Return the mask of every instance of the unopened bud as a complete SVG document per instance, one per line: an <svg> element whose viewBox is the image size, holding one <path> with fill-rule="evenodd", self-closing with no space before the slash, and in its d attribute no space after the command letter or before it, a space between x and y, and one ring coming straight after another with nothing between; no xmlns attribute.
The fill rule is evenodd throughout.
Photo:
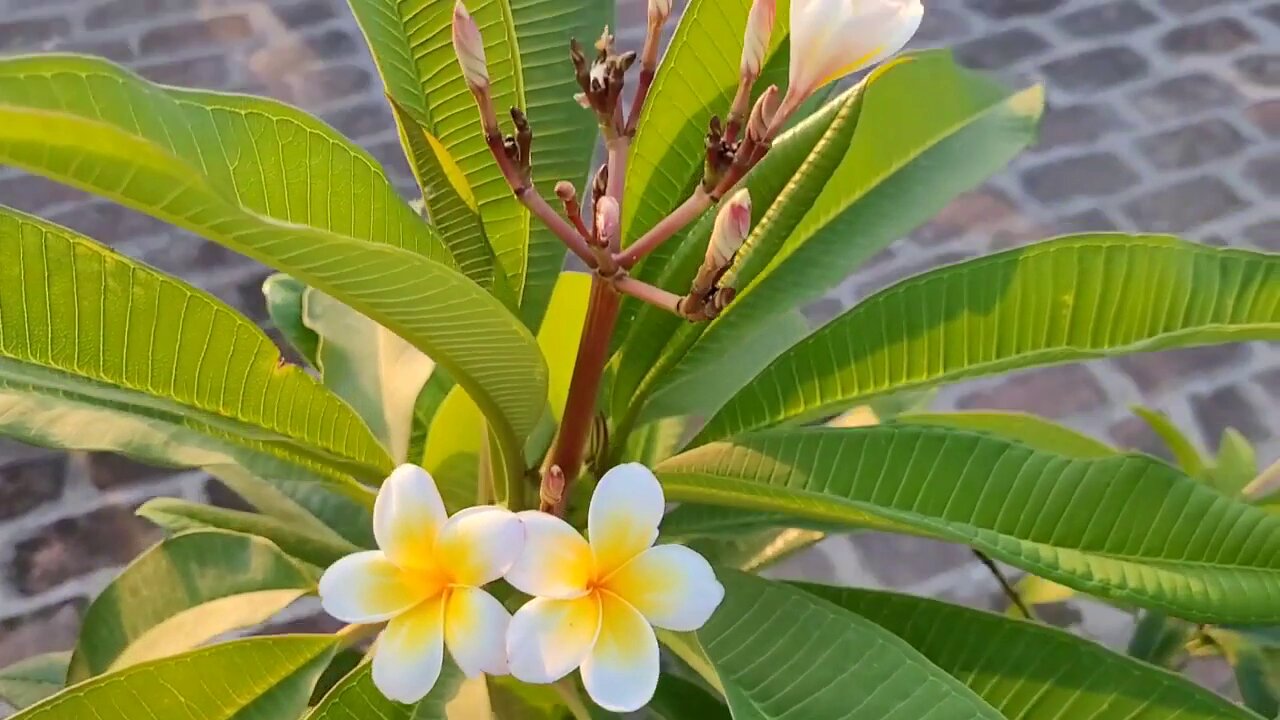
<svg viewBox="0 0 1280 720"><path fill-rule="evenodd" d="M576 198L576 190L571 182L562 180L555 185L554 191L557 197L563 202L573 202Z"/></svg>
<svg viewBox="0 0 1280 720"><path fill-rule="evenodd" d="M620 208L616 199L607 195L598 199L595 210L597 242L602 246L607 246L612 238L616 237L620 231Z"/></svg>
<svg viewBox="0 0 1280 720"><path fill-rule="evenodd" d="M748 124L747 136L758 142L765 138L779 108L781 99L779 88L775 85L771 85L760 97L753 107Z"/></svg>
<svg viewBox="0 0 1280 720"><path fill-rule="evenodd" d="M790 33L791 53L789 95L789 107L796 106L820 87L839 78L880 62L902 49L920 27L924 12L922 0L860 0L856 2L831 2L824 0L792 0L790 14Z"/></svg>
<svg viewBox="0 0 1280 720"><path fill-rule="evenodd" d="M650 23L655 23L659 24L664 23L671 13L672 7L672 0L649 0L648 7L648 16Z"/></svg>
<svg viewBox="0 0 1280 720"><path fill-rule="evenodd" d="M720 271L728 267L750 233L752 212L751 200L748 188L742 188L729 198L721 208L716 218L703 265L713 267Z"/></svg>
<svg viewBox="0 0 1280 720"><path fill-rule="evenodd" d="M760 74L769 45L776 12L776 0L755 0L751 8L746 27L742 57L741 71L745 77L756 78Z"/></svg>
<svg viewBox="0 0 1280 720"><path fill-rule="evenodd" d="M469 86L474 89L488 88L489 80L484 50L484 43L478 27L461 0L457 0L454 11L452 27L452 37L455 51L465 79Z"/></svg>

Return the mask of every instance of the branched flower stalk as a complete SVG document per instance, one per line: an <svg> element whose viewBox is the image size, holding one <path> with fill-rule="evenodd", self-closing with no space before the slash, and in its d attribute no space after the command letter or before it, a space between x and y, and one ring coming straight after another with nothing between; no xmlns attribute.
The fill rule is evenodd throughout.
<svg viewBox="0 0 1280 720"><path fill-rule="evenodd" d="M832 45L821 53L793 57L791 79L785 96L773 85L752 99L769 46L776 13L776 0L755 0L746 24L738 88L724 119L709 117L703 178L689 198L627 247L622 247L621 218L631 140L639 128L652 83L658 71L661 36L671 12L671 0L650 0L646 41L641 53L616 53L610 29L605 28L589 56L575 39L570 44L570 58L579 88L577 103L596 116L608 154L590 188L594 209L588 226L574 185L562 179L555 187L563 212L558 214L534 191L531 166L533 130L519 108L510 109L514 133L503 135L492 101L482 39L462 0L458 0L454 15L453 37L460 64L477 104L487 143L514 195L594 272L589 303L560 428L541 471L540 506L543 511L564 516L569 489L582 470L594 420L598 393L623 294L697 323L715 319L735 298L731 267L750 230L750 196L742 190L719 211L705 259L684 296L636 279L630 273L634 266L727 197L769 150L773 141L803 101L822 85L894 53L911 33L872 52ZM831 29L822 27L821 3L814 3L806 17L792 17L830 46ZM622 100L627 74L640 61L637 97L628 110Z"/></svg>

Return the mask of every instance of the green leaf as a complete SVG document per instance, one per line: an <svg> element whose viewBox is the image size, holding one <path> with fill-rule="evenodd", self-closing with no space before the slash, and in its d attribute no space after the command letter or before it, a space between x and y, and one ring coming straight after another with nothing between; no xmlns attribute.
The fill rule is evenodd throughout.
<svg viewBox="0 0 1280 720"><path fill-rule="evenodd" d="M799 528L766 529L745 535L698 539L688 545L711 562L748 572L756 573L789 557L813 546L828 536L824 531Z"/></svg>
<svg viewBox="0 0 1280 720"><path fill-rule="evenodd" d="M682 417L669 417L645 425L630 434L626 440L626 445L621 459L625 462L639 462L647 467L651 467L661 461L675 454L682 445L690 424L690 419Z"/></svg>
<svg viewBox="0 0 1280 720"><path fill-rule="evenodd" d="M264 282L262 288L269 317L276 328L293 349L312 367L316 367L316 355L319 338L314 332L304 326L302 319L302 299L306 286L289 276L279 272L268 277Z"/></svg>
<svg viewBox="0 0 1280 720"><path fill-rule="evenodd" d="M656 390L649 398L640 417L641 422L665 417L714 412L776 358L808 334L811 328L804 316L797 311L790 311L769 318L761 326L757 334L735 347L735 351L716 364L716 372L705 374L697 384L670 386Z"/></svg>
<svg viewBox="0 0 1280 720"><path fill-rule="evenodd" d="M480 285L506 293L506 278L501 269L495 269L496 262L493 251L485 232L474 193L467 178L452 155L415 114L391 98L391 107L412 169L423 192L423 200L428 218L457 262L460 270Z"/></svg>
<svg viewBox="0 0 1280 720"><path fill-rule="evenodd" d="M450 40L452 4L429 0L350 0L350 4L366 37L391 99L435 138L469 184L486 235L500 267L516 291L525 321L536 329L563 261L565 248L550 232L531 222L528 212L516 201L487 149L477 111L459 68ZM579 184L585 178L597 135L594 117L575 104L576 80L566 60L569 37L594 38L612 16L612 4L590 0L480 0L467 3L484 36L493 101L500 115L515 105L525 109L535 133L534 158L536 188L545 198L554 198L554 183L564 178ZM402 134L411 162L422 159L422 144L408 134ZM453 226L440 227L446 234L454 232ZM420 179L431 176L419 168ZM474 232L464 225L459 232Z"/></svg>
<svg viewBox="0 0 1280 720"><path fill-rule="evenodd" d="M856 112L846 109L849 95L829 104L822 112L779 137L770 151L742 182L753 198L753 219L758 224L774 201L797 173L819 142L830 143L828 133L837 134L856 117ZM631 408L637 389L677 333L687 333L687 322L665 310L641 303L624 301L623 314L619 319L619 337L625 331L625 351L616 355L617 370L612 401L613 413L618 414L630 409L637 415L640 408ZM639 277L677 293L686 292L703 258L715 220L715 212L707 212L683 237L677 236L667 242L674 247L671 258L660 275L646 262L637 268ZM634 322L626 323L628 311L636 313ZM834 131L829 129L838 122Z"/></svg>
<svg viewBox="0 0 1280 720"><path fill-rule="evenodd" d="M389 700L373 685L371 663L366 663L358 668L337 684L315 708L305 716L305 720L353 720L367 718L381 720L446 720L445 707L457 692L464 679L462 674L452 662L446 662L436 685L424 699L413 705L400 704Z"/></svg>
<svg viewBox="0 0 1280 720"><path fill-rule="evenodd" d="M198 233L278 269L337 298L401 336L435 360L478 401L502 442L507 462L516 467L523 437L535 426L545 403L546 370L530 333L494 297L456 271L437 235L396 195L374 160L314 119L284 105L261 99L177 90L154 85L105 61L73 56L41 56L0 60L0 160L108 197Z"/></svg>
<svg viewBox="0 0 1280 720"><path fill-rule="evenodd" d="M1206 472L1206 463L1192 441L1164 414L1156 410L1141 406L1135 406L1131 410L1150 427L1169 449L1175 461L1185 472L1193 477L1203 477Z"/></svg>
<svg viewBox="0 0 1280 720"><path fill-rule="evenodd" d="M216 477L257 511L296 529L341 545L371 548L375 546L372 528L372 512L377 492L366 486L345 485L339 486L279 478L263 479L244 472L228 472L226 468L219 468Z"/></svg>
<svg viewBox="0 0 1280 720"><path fill-rule="evenodd" d="M625 242L633 241L684 201L701 175L705 154L705 135L710 117L726 115L739 82L743 39L751 0L691 0L680 16L679 25L652 84L630 154L626 183L629 201L623 209L622 234ZM777 13L769 56L776 56L787 49L789 15L783 6ZM764 88L767 82L759 81L756 86Z"/></svg>
<svg viewBox="0 0 1280 720"><path fill-rule="evenodd" d="M119 574L88 607L67 678L71 683L191 649L226 632L260 624L314 588L313 577L271 542L254 536L218 531L198 531L166 539L142 554Z"/></svg>
<svg viewBox="0 0 1280 720"><path fill-rule="evenodd" d="M1088 718L1092 720L1220 720L1256 717L1209 691L1174 674L1131 659L1057 629L927 599L893 593L799 584L807 592L859 615L902 638L924 656L977 693L1010 720L1060 720L1064 718Z"/></svg>
<svg viewBox="0 0 1280 720"><path fill-rule="evenodd" d="M1065 237L947 267L907 280L872 296L783 355L717 414L695 442L704 442L752 429L816 418L884 392L923 387L1015 369L1150 350L1280 337L1280 256L1194 245L1171 237L1108 234Z"/></svg>
<svg viewBox="0 0 1280 720"><path fill-rule="evenodd" d="M860 616L797 589L733 571L723 570L717 572L727 592L723 603L697 636L716 672L735 720L761 720L786 717L829 718L841 717L853 720L918 720L924 717L1002 719L1001 715L960 682L945 673L901 639Z"/></svg>
<svg viewBox="0 0 1280 720"><path fill-rule="evenodd" d="M587 312L592 280L590 273L564 272L559 276L547 308L546 321L538 331L537 340L549 367L548 401L551 416L558 425L562 418Z"/></svg>
<svg viewBox="0 0 1280 720"><path fill-rule="evenodd" d="M646 707L646 711L657 720L730 720L729 710L721 702L697 684L671 674L664 673L660 677L655 695Z"/></svg>
<svg viewBox="0 0 1280 720"><path fill-rule="evenodd" d="M139 665L82 683L17 714L10 720L125 720L180 717L184 720L280 720L296 717L304 711L312 686L335 652L336 643L331 636L279 636L230 642Z"/></svg>
<svg viewBox="0 0 1280 720"><path fill-rule="evenodd" d="M1275 718L1280 716L1280 659L1274 651L1268 651L1249 644L1236 650L1233 666L1241 696L1247 706L1265 718Z"/></svg>
<svg viewBox="0 0 1280 720"><path fill-rule="evenodd" d="M66 683L68 665L71 657L71 652L57 652L39 655L26 659L0 670L0 700L8 703L16 709L26 708L60 691Z"/></svg>
<svg viewBox="0 0 1280 720"><path fill-rule="evenodd" d="M268 477L322 479L335 485L352 485L351 476L367 480L385 474L391 462L358 417L339 399L297 367L283 364L276 346L252 322L213 297L58 226L0 207L0 290L0 426L4 433L31 442L58 447L121 452L157 464L215 469L238 464Z"/></svg>
<svg viewBox="0 0 1280 720"><path fill-rule="evenodd" d="M1082 459L1109 457L1118 453L1116 449L1090 436L1031 414L1012 412L971 411L946 413L910 413L897 417L892 423L903 425L919 425L949 427L985 432L1022 443L1039 450Z"/></svg>
<svg viewBox="0 0 1280 720"><path fill-rule="evenodd" d="M906 57L873 73L850 101L859 107L851 140L818 150L754 231L735 264L737 297L715 321L685 331L696 335L696 343L674 345L653 375L655 388L679 394L711 380L744 342L757 342L773 317L816 300L894 240L927 221L956 196L988 178L1031 142L1043 105L1043 89L1039 86L1011 94L997 83L957 66L947 53L936 52Z"/></svg>
<svg viewBox="0 0 1280 720"><path fill-rule="evenodd" d="M360 414L396 463L407 462L410 430L417 398L435 368L435 363L417 348L362 314L324 293L308 288L303 299L303 323L319 336L317 360L324 384L339 395Z"/></svg>
<svg viewBox="0 0 1280 720"><path fill-rule="evenodd" d="M997 437L947 428L892 426L842 430L824 429L766 431L700 447L657 466L668 500L709 503L788 514L812 520L877 527L971 545L997 559L1078 590L1204 622L1270 623L1280 619L1280 519L1245 503L1221 495L1158 460L1144 455L1119 455L1098 459L1083 459L1049 453Z"/></svg>
<svg viewBox="0 0 1280 720"><path fill-rule="evenodd" d="M1231 496L1241 495L1245 487L1258 475L1257 456L1252 444L1239 431L1229 427L1224 430L1221 436L1216 463L1207 473L1207 480L1222 493Z"/></svg>
<svg viewBox="0 0 1280 720"><path fill-rule="evenodd" d="M371 549L372 545L358 546L322 535L266 515L220 508L173 498L156 498L145 502L136 513L173 534L204 530L221 530L261 537L273 543L288 555L318 568L326 568L342 557L366 549Z"/></svg>

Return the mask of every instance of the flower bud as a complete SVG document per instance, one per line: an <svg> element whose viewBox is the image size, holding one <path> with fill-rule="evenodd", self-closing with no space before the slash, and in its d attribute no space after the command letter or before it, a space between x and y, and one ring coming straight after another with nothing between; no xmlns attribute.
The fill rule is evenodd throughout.
<svg viewBox="0 0 1280 720"><path fill-rule="evenodd" d="M752 213L751 198L747 188L742 188L729 198L721 208L716 218L703 265L721 271L728 267L750 233Z"/></svg>
<svg viewBox="0 0 1280 720"><path fill-rule="evenodd" d="M488 87L489 81L483 39L475 22L468 12L462 0L457 0L454 11L452 27L452 36L454 48L465 79L469 86L474 89L484 89Z"/></svg>
<svg viewBox="0 0 1280 720"><path fill-rule="evenodd" d="M766 138L771 124L779 108L780 102L780 94L777 85L771 85L758 99L752 110L748 124L747 136L757 142Z"/></svg>
<svg viewBox="0 0 1280 720"><path fill-rule="evenodd" d="M603 247L620 232L620 208L616 199L607 195L600 198L597 202L595 210L597 242Z"/></svg>
<svg viewBox="0 0 1280 720"><path fill-rule="evenodd" d="M759 77L769 45L776 12L776 0L755 0L751 8L745 33L741 67L742 74L752 78Z"/></svg>
<svg viewBox="0 0 1280 720"><path fill-rule="evenodd" d="M791 9L791 53L789 97L795 105L827 83L880 62L902 49L919 28L924 12L921 0L792 0Z"/></svg>
<svg viewBox="0 0 1280 720"><path fill-rule="evenodd" d="M672 9L672 0L649 0L648 7L648 19L651 24L655 23L660 25L666 21L670 14Z"/></svg>

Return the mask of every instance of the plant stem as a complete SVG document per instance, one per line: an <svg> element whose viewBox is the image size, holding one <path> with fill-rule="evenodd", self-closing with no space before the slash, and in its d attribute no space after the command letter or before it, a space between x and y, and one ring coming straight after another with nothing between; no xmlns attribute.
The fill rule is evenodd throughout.
<svg viewBox="0 0 1280 720"><path fill-rule="evenodd" d="M593 279L586 318L570 383L566 405L560 428L545 467L559 466L566 483L560 499L555 505L541 502L541 510L563 517L570 487L580 473L594 418L599 387L608 355L610 341L619 311L621 297L608 280L596 275Z"/></svg>
<svg viewBox="0 0 1280 720"><path fill-rule="evenodd" d="M680 296L631 277L624 275L613 281L615 288L620 292L646 303L679 315Z"/></svg>
<svg viewBox="0 0 1280 720"><path fill-rule="evenodd" d="M980 550L972 549L973 553L991 573L1000 585L1004 593L1025 618L1033 621L1037 619L1018 593L993 560Z"/></svg>
<svg viewBox="0 0 1280 720"><path fill-rule="evenodd" d="M713 204L712 198L700 185L696 191L680 206L629 247L617 257L619 264L626 269L633 267L637 262L694 221Z"/></svg>
<svg viewBox="0 0 1280 720"><path fill-rule="evenodd" d="M567 677L553 683L552 686L575 720L592 720L591 712L583 701L579 692L571 677Z"/></svg>

